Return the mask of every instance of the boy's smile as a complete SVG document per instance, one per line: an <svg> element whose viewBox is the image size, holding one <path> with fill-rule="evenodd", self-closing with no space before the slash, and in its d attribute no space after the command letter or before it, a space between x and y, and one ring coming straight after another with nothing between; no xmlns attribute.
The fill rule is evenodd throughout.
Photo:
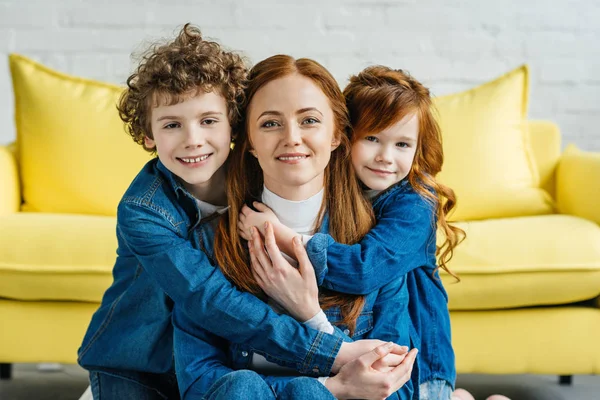
<svg viewBox="0 0 600 400"><path fill-rule="evenodd" d="M211 178L219 171L219 185L223 185L224 173L220 170L229 154L231 138L231 128L228 118L226 99L216 93L199 90L190 94L174 104L167 100L152 109L151 126L154 139L145 138L146 147L150 148L155 147L160 160L168 169L182 180L184 185L195 197L204 201L214 183Z"/></svg>

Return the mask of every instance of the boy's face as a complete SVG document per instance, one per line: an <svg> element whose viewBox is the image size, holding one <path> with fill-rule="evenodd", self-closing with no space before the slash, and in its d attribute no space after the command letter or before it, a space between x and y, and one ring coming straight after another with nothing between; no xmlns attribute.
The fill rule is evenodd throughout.
<svg viewBox="0 0 600 400"><path fill-rule="evenodd" d="M228 117L226 100L218 93L199 90L197 94L193 93L183 101L172 105L160 105L151 110L151 127L154 139L145 138L146 147L151 148L155 147L160 160L168 169L182 180L185 187L198 198L203 199L206 190L210 189L211 178L223 165L227 158L230 151L231 135L231 128Z"/></svg>
<svg viewBox="0 0 600 400"><path fill-rule="evenodd" d="M352 163L361 181L369 188L375 190L384 190L403 179L408 175L414 159L418 139L419 123L417 115L413 113L406 116L395 124L380 132L370 134L356 141L352 147Z"/></svg>

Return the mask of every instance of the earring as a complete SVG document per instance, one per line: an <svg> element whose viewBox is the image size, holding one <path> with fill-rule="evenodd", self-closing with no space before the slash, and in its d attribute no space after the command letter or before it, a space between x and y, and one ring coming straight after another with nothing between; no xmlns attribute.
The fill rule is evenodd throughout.
<svg viewBox="0 0 600 400"><path fill-rule="evenodd" d="M257 158L257 154L255 150L254 149L250 149L249 152L256 158Z"/></svg>

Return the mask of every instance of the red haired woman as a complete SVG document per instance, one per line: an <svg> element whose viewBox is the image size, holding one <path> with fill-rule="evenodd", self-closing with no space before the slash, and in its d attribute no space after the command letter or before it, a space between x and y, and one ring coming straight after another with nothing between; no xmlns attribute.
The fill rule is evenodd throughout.
<svg viewBox="0 0 600 400"><path fill-rule="evenodd" d="M285 302L285 297L266 297L261 288L264 282L250 267L251 258L256 265L266 255L258 251L261 241L256 228L248 245L238 230L240 210L258 199L286 218L296 235L321 233L329 235L340 243L353 244L366 234L373 225L372 209L362 195L349 161L350 145L346 132L349 125L344 97L333 77L319 63L306 59L296 60L288 56L273 56L257 64L249 74L244 129L238 135L228 165L228 215L221 220L216 232L214 256L223 273L238 287L262 297L280 312L287 310L292 317L324 332L337 335L348 343L354 340L373 338L406 345L410 344L407 289L404 275L365 295L347 295L323 288L317 291L313 269L297 239L294 246L299 265L297 277L303 281L305 290L294 294L301 297L300 308ZM335 398L412 398L411 373L417 350L401 355L387 355L391 346L383 346L348 363L334 377L300 378L292 369L279 367L267 356L256 351L246 343L229 342L197 327L176 304L174 312L176 369L182 398L267 398L275 392L279 398L331 399ZM287 262L277 248L269 253L269 258L277 262ZM269 242L269 248L274 249L275 243Z"/></svg>

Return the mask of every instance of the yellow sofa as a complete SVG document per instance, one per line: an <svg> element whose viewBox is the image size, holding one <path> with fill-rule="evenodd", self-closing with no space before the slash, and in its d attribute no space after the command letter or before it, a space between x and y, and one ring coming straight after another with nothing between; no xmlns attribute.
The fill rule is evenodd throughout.
<svg viewBox="0 0 600 400"><path fill-rule="evenodd" d="M444 275L450 299L454 343L459 373L484 373L595 374L600 372L600 346L596 343L600 325L600 309L594 300L600 293L600 155L570 148L561 154L560 131L552 122L526 120L528 71L524 66L494 81L466 92L437 99L445 141L446 163L440 179L456 188L460 205L453 217L467 233L467 240L457 248L450 267L461 276L460 284ZM15 54L9 58L15 93L17 142L0 148L0 362L8 374L7 364L23 362L76 362L76 352L89 321L110 281L116 246L114 210L121 194L149 156L125 135L114 106L122 88L58 73Z"/></svg>

